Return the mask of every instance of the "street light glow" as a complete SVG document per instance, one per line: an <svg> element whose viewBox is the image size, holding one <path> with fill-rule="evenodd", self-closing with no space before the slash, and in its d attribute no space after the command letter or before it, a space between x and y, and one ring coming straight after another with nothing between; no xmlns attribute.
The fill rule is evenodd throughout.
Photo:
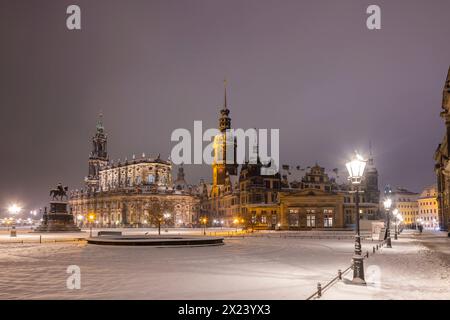
<svg viewBox="0 0 450 320"><path fill-rule="evenodd" d="M346 167L348 171L349 175L349 179L351 180L352 184L360 184L363 176L366 165L366 162L361 155L356 152L352 160L351 161L346 163Z"/></svg>
<svg viewBox="0 0 450 320"><path fill-rule="evenodd" d="M383 202L385 209L390 209L390 208L392 204L392 200L389 198L388 198Z"/></svg>
<svg viewBox="0 0 450 320"><path fill-rule="evenodd" d="M20 213L20 212L22 209L21 207L16 204L12 204L12 205L8 207L8 211L9 213L14 215Z"/></svg>

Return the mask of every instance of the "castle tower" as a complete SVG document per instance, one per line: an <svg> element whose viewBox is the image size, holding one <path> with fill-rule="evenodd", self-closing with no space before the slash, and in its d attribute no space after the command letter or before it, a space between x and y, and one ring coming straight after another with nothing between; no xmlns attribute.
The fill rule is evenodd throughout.
<svg viewBox="0 0 450 320"><path fill-rule="evenodd" d="M88 163L89 170L88 175L85 180L87 188L90 192L97 190L99 183L99 172L101 167L107 165L108 161L107 146L107 136L105 133L102 120L103 115L101 113L97 122L96 129L96 133L92 139L92 148Z"/></svg>
<svg viewBox="0 0 450 320"><path fill-rule="evenodd" d="M369 157L366 168L365 179L363 183L363 189L365 193L365 202L372 203L379 203L380 197L380 192L378 186L378 172L374 164L374 160L373 158L371 142L369 144Z"/></svg>
<svg viewBox="0 0 450 320"><path fill-rule="evenodd" d="M232 136L228 130L231 129L231 118L229 117L230 111L227 104L227 83L224 79L224 104L220 112L219 125L219 129L221 133L214 138L214 159L212 167L213 169L213 179L212 196L217 196L219 193L219 188L224 185L227 175L237 175L237 165L235 164L236 154L236 139ZM231 155L226 153L231 150L234 153Z"/></svg>

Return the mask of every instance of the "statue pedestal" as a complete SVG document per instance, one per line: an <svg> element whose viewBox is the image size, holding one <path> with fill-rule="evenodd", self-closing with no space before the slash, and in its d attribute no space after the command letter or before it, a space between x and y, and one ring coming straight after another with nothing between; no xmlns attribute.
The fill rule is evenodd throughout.
<svg viewBox="0 0 450 320"><path fill-rule="evenodd" d="M64 201L50 201L50 211L44 213L43 220L40 226L35 229L34 232L79 232L82 230L75 225L73 215L68 212L67 207L68 203Z"/></svg>

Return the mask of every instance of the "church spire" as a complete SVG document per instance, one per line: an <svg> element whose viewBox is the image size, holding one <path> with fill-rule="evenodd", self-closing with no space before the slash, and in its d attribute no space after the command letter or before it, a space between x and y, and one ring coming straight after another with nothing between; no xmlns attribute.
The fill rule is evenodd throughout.
<svg viewBox="0 0 450 320"><path fill-rule="evenodd" d="M225 77L224 82L224 104L223 108L226 109L227 109L227 81Z"/></svg>
<svg viewBox="0 0 450 320"><path fill-rule="evenodd" d="M96 127L96 132L93 138L92 139L92 147L91 158L99 159L103 160L107 160L108 156L107 155L107 137L104 131L103 120L103 114L104 113L100 112L97 122Z"/></svg>
<svg viewBox="0 0 450 320"><path fill-rule="evenodd" d="M219 119L219 129L221 132L225 132L226 130L231 128L231 119L229 116L230 110L228 109L227 100L227 92L226 88L227 86L227 82L225 78L224 83L224 104L220 112L221 115Z"/></svg>
<svg viewBox="0 0 450 320"><path fill-rule="evenodd" d="M443 113L444 111L447 115L450 110L450 66L448 72L448 73L444 88L443 92L442 109L444 109ZM441 116L443 115L442 113Z"/></svg>
<svg viewBox="0 0 450 320"><path fill-rule="evenodd" d="M103 132L104 131L103 122L103 114L101 110L98 117L96 128L97 129L97 133Z"/></svg>
<svg viewBox="0 0 450 320"><path fill-rule="evenodd" d="M369 140L369 155L368 164L372 166L373 166L374 162L373 161L372 146L372 142L373 141Z"/></svg>

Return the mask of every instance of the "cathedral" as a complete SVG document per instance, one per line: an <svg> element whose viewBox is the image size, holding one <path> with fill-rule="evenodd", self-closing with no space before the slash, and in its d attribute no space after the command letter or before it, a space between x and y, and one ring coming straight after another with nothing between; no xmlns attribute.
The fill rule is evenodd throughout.
<svg viewBox="0 0 450 320"><path fill-rule="evenodd" d="M71 193L70 205L79 225L85 225L88 221L88 216L92 214L95 216L95 224L99 227L110 227L121 226L138 227L155 226L163 220L165 224L180 227L188 227L197 223L199 207L199 200L195 193L195 187L188 185L185 180L183 167L179 167L176 181L172 182L172 163L168 160L161 159L160 155L154 158L146 157L144 153L140 158L133 155L131 160L113 162L109 160L107 148L107 136L103 127L102 116L100 116L92 142L92 149L88 162L88 175L85 179L85 188Z"/></svg>

